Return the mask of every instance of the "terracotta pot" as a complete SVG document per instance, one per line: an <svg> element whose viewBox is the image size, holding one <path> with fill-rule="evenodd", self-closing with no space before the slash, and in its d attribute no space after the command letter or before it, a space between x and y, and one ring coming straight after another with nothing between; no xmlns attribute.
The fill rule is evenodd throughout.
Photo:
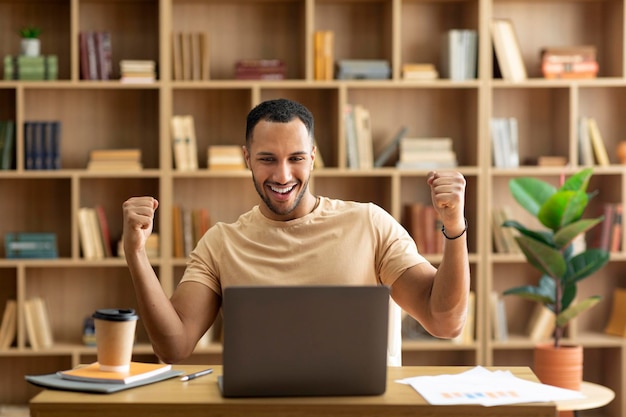
<svg viewBox="0 0 626 417"><path fill-rule="evenodd" d="M534 351L534 361L533 370L538 378L542 383L568 389L580 391L583 375L583 350L582 346L572 345L562 345L556 349L552 343L536 344Z"/></svg>

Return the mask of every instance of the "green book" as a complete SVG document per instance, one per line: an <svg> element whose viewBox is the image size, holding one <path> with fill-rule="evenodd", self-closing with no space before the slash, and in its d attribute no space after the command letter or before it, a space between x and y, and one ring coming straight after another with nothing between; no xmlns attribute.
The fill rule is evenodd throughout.
<svg viewBox="0 0 626 417"><path fill-rule="evenodd" d="M2 146L0 146L0 170L7 170L11 169L14 155L13 149L15 140L15 122L12 120L8 120L3 122L3 128L1 132L2 136L0 140L2 142Z"/></svg>

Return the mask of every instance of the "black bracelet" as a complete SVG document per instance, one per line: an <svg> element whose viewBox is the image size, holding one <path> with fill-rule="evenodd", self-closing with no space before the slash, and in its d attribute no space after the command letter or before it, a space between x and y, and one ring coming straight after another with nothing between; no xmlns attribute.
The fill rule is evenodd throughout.
<svg viewBox="0 0 626 417"><path fill-rule="evenodd" d="M467 230L468 226L468 224L467 219L464 219L465 223L465 227L463 231L458 235L453 237L451 237L447 235L445 230L445 226L442 225L441 231L444 237L449 240L454 240L459 238L465 234Z"/></svg>

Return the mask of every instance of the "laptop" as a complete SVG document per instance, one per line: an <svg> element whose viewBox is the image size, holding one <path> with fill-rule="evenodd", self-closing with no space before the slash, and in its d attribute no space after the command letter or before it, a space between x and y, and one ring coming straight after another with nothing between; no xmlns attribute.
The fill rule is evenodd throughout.
<svg viewBox="0 0 626 417"><path fill-rule="evenodd" d="M223 397L345 396L382 395L386 390L389 288L381 286L241 286L225 288L223 292L223 375L217 377Z"/></svg>

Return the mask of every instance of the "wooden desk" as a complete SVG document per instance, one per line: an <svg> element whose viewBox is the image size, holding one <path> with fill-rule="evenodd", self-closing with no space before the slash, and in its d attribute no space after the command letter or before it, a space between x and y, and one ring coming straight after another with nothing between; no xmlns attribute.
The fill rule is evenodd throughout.
<svg viewBox="0 0 626 417"><path fill-rule="evenodd" d="M249 417L253 416L268 417L295 416L302 417L336 416L347 417L441 416L446 417L500 417L515 416L554 417L557 411L555 403L538 403L488 407L471 405L457 406L438 406L429 404L410 386L396 383L395 380L412 376L462 372L472 367L407 367L389 368L386 394L379 396L343 397L254 398L238 399L226 399L221 396L217 384L217 376L222 374L221 366L214 366L215 373L187 382L182 382L175 378L154 384L105 395L49 390L42 391L30 401L31 417L166 417L224 416L239 417ZM492 369L510 369L517 377L538 381L528 367L491 368ZM196 365L174 366L189 373L207 367Z"/></svg>

